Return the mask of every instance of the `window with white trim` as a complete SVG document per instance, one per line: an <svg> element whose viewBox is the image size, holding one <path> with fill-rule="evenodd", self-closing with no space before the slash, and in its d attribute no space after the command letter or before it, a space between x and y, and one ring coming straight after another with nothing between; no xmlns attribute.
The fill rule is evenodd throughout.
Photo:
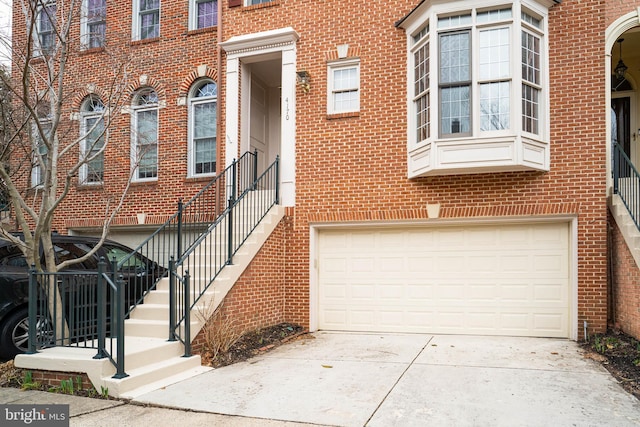
<svg viewBox="0 0 640 427"><path fill-rule="evenodd" d="M104 148L105 136L104 116L105 110L104 105L100 99L94 95L88 95L82 104L80 113L81 121L80 125L81 131L80 160L82 164L79 174L79 180L81 184L98 184L103 182L104 176L104 156L103 152Z"/></svg>
<svg viewBox="0 0 640 427"><path fill-rule="evenodd" d="M540 131L539 127L540 113L540 104L542 88L541 77L541 57L542 35L540 32L542 28L542 24L540 20L531 16L525 12L522 13L523 26L521 34L522 39L521 43L522 55L522 129L527 132L538 134Z"/></svg>
<svg viewBox="0 0 640 427"><path fill-rule="evenodd" d="M189 6L190 8L189 14L190 18L189 23L189 29L192 30L204 28L213 27L218 24L218 0L190 0Z"/></svg>
<svg viewBox="0 0 640 427"><path fill-rule="evenodd" d="M208 79L197 82L191 90L189 100L189 176L203 176L215 174L216 170L217 150L217 88L216 83Z"/></svg>
<svg viewBox="0 0 640 427"><path fill-rule="evenodd" d="M37 38L36 53L42 55L49 54L55 46L56 39L55 28L57 20L56 21L57 6L56 1L47 1L38 10L36 24Z"/></svg>
<svg viewBox="0 0 640 427"><path fill-rule="evenodd" d="M540 136L542 82L541 78L542 50L542 19L525 10L521 12L520 19L515 19L511 6L485 10L475 9L458 14L436 15L436 29L425 25L412 36L411 58L413 73L413 84L411 88L412 109L416 118L414 134L417 142L433 137L446 138L479 136L488 132L514 132L518 122L513 120L514 112L519 111L522 125L520 130ZM514 31L520 35L520 47L515 44ZM513 66L521 56L521 70ZM515 91L514 83L518 79L521 90ZM432 122L431 112L437 113L437 122ZM433 88L437 89L437 96L432 95ZM431 82L431 76L435 76L435 82Z"/></svg>
<svg viewBox="0 0 640 427"><path fill-rule="evenodd" d="M134 0L133 17L133 40L142 40L160 37L160 0Z"/></svg>
<svg viewBox="0 0 640 427"><path fill-rule="evenodd" d="M268 3L273 1L275 0L246 0L246 3L244 3L248 6L251 5L255 5L264 3Z"/></svg>
<svg viewBox="0 0 640 427"><path fill-rule="evenodd" d="M156 180L158 175L158 115L159 107L158 98L156 92L150 88L146 88L139 91L134 97L132 108L132 165L134 172L133 181L143 181Z"/></svg>
<svg viewBox="0 0 640 427"><path fill-rule="evenodd" d="M499 157L505 158L506 148L501 152L500 143L504 148L509 144L526 154L536 153L539 158L526 165L517 164L519 154L504 162L513 162L513 170L538 162L540 170L548 170L548 151L544 146L548 144L548 79L546 37L546 15L553 2L546 0L519 0L503 2L493 1L477 2L470 6L469 2L453 0L443 5L424 2L398 24L407 30L408 50L408 145L411 159L415 160L414 176L440 168L464 169L465 155L469 167L475 160L468 157L472 152L489 160L484 165L500 170L509 170L504 163L499 167ZM470 146L475 140L494 145L481 153ZM459 149L456 153L452 147L453 140ZM420 147L429 147L430 152L420 151ZM527 147L519 147L524 139ZM446 153L445 161L439 153Z"/></svg>
<svg viewBox="0 0 640 427"><path fill-rule="evenodd" d="M106 0L84 0L83 2L81 20L81 38L83 47L87 49L103 47L105 42L106 30Z"/></svg>
<svg viewBox="0 0 640 427"><path fill-rule="evenodd" d="M327 110L328 114L335 114L353 112L358 112L360 109L360 63L359 59L349 59L328 63L328 89Z"/></svg>

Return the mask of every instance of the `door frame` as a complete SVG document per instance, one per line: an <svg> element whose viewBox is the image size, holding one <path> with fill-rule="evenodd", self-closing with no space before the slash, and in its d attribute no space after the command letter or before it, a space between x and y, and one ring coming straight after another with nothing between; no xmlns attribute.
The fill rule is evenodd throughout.
<svg viewBox="0 0 640 427"><path fill-rule="evenodd" d="M613 49L618 39L627 31L633 28L640 26L640 7L618 18L605 29L605 46L604 67L605 91L605 111L602 112L605 116L606 142L606 162L607 196L613 195L613 175L611 170L613 157L611 135L611 97L612 53ZM636 82L627 77L633 87L637 88ZM636 136L636 143L640 138L638 135L638 128L635 128ZM640 124L636 121L636 125Z"/></svg>
<svg viewBox="0 0 640 427"><path fill-rule="evenodd" d="M280 204L286 207L295 206L295 157L296 135L296 44L299 37L298 33L290 27L233 37L220 44L227 54L226 69L225 114L225 165L229 166L233 160L239 158L241 148L248 149L248 120L241 120L249 110L251 92L240 88L250 88L250 65L263 60L272 60L276 55L281 58L280 134L279 143L280 162L279 166L280 188Z"/></svg>
<svg viewBox="0 0 640 427"><path fill-rule="evenodd" d="M611 93L611 100L622 98L629 98L629 112L630 150L631 152L629 156L634 166L637 170L640 169L640 137L638 134L637 90L634 89L630 91L614 92ZM630 84L635 88L635 86L631 80L629 80Z"/></svg>

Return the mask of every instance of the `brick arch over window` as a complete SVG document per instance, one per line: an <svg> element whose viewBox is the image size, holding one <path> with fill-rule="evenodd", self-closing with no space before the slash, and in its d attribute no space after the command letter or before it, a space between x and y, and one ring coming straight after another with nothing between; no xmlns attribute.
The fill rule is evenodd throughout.
<svg viewBox="0 0 640 427"><path fill-rule="evenodd" d="M207 77L211 79L217 83L218 74L216 70L206 65L200 65L189 73L186 77L182 82L179 88L179 96L186 98L193 84L200 78Z"/></svg>
<svg viewBox="0 0 640 427"><path fill-rule="evenodd" d="M138 78L137 82L129 84L125 89L125 93L130 102L132 102L137 91L138 91L142 88L147 87L153 89L156 93L158 100L160 106L166 105L166 91L163 84L158 80L152 77L146 75L142 75Z"/></svg>
<svg viewBox="0 0 640 427"><path fill-rule="evenodd" d="M91 85L86 86L88 87L83 88L76 92L73 99L73 105L74 111L78 111L81 109L83 101L85 100L87 96L94 95L98 97L106 106L107 102L110 98L110 94L102 88Z"/></svg>

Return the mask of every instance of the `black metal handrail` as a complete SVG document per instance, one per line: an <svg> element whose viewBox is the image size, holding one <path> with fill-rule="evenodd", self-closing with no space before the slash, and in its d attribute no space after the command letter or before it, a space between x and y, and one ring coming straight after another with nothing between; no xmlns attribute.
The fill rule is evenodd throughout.
<svg viewBox="0 0 640 427"><path fill-rule="evenodd" d="M191 356L190 329L190 312L213 281L225 266L233 263L233 256L274 205L279 203L279 158L261 175L257 177L257 153L246 153L240 159L235 161L187 203L179 203L179 211L172 216L131 254L119 260L113 259L108 274L105 260L100 260L98 272L37 272L34 267L30 271L29 296L29 338L28 353L34 353L43 348L54 346L82 347L96 349L95 358L109 358L116 368L115 378L125 378L124 322L134 307L142 302L147 293L156 288L157 276L151 271L141 277L137 286L125 285L123 272L130 278L138 276L132 268L136 268L135 254L141 254L161 267L155 266L153 271L168 271L170 284L170 311L169 340L181 340L185 346L185 356ZM221 210L219 200L228 195L227 206ZM176 291L179 282L183 290Z"/></svg>
<svg viewBox="0 0 640 427"><path fill-rule="evenodd" d="M135 248L134 252L118 261L118 271L126 270L129 262L138 253L155 262L164 268L168 268L171 258L177 259L197 243L202 234L206 233L211 223L215 221L226 209L225 194L230 190L243 192L250 188L257 174L257 153L246 152L239 159L234 161L186 203L179 201L177 212L173 215L143 242ZM156 287L152 286L145 293L141 294L136 302L128 309L127 314L142 302L147 293Z"/></svg>
<svg viewBox="0 0 640 427"><path fill-rule="evenodd" d="M59 346L96 349L95 359L108 358L116 368L115 378L123 378L127 376L124 370L125 357L124 338L125 301L126 289L121 276L117 277L113 272L117 262L112 261L112 271L107 273L107 264L102 258L98 264L98 271L70 272L38 272L33 266L29 272L29 307L28 354L33 354L44 348Z"/></svg>
<svg viewBox="0 0 640 427"><path fill-rule="evenodd" d="M190 355L190 313L210 286L226 265L233 264L233 257L273 206L279 203L279 161L277 157L273 164L244 191L236 198L232 190L228 203L228 207L184 254L173 263L170 269L170 315L169 340L181 340L185 346L185 356ZM177 283L182 283L182 290L178 290Z"/></svg>
<svg viewBox="0 0 640 427"><path fill-rule="evenodd" d="M623 149L619 144L614 144L613 157L613 178L614 194L618 194L623 202L629 213L637 228L640 229L640 175Z"/></svg>

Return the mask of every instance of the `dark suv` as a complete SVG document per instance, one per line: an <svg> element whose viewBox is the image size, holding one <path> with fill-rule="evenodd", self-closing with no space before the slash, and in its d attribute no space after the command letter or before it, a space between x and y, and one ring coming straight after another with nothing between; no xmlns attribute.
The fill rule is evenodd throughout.
<svg viewBox="0 0 640 427"><path fill-rule="evenodd" d="M8 241L0 238L0 359L12 359L16 354L25 352L28 347L28 299L29 267L20 249ZM139 300L144 292L153 286L157 279L165 275L166 270L155 262L137 253L125 263L124 269L119 272L123 274L125 289L125 303L127 307ZM58 264L66 260L79 258L95 247L99 240L95 238L54 234L52 239ZM92 257L80 263L70 266L64 273L78 273L97 272L100 258L110 261L114 258L119 261L135 251L117 242L107 240ZM107 261L107 270L111 272L111 263ZM95 280L90 284L95 287Z"/></svg>

